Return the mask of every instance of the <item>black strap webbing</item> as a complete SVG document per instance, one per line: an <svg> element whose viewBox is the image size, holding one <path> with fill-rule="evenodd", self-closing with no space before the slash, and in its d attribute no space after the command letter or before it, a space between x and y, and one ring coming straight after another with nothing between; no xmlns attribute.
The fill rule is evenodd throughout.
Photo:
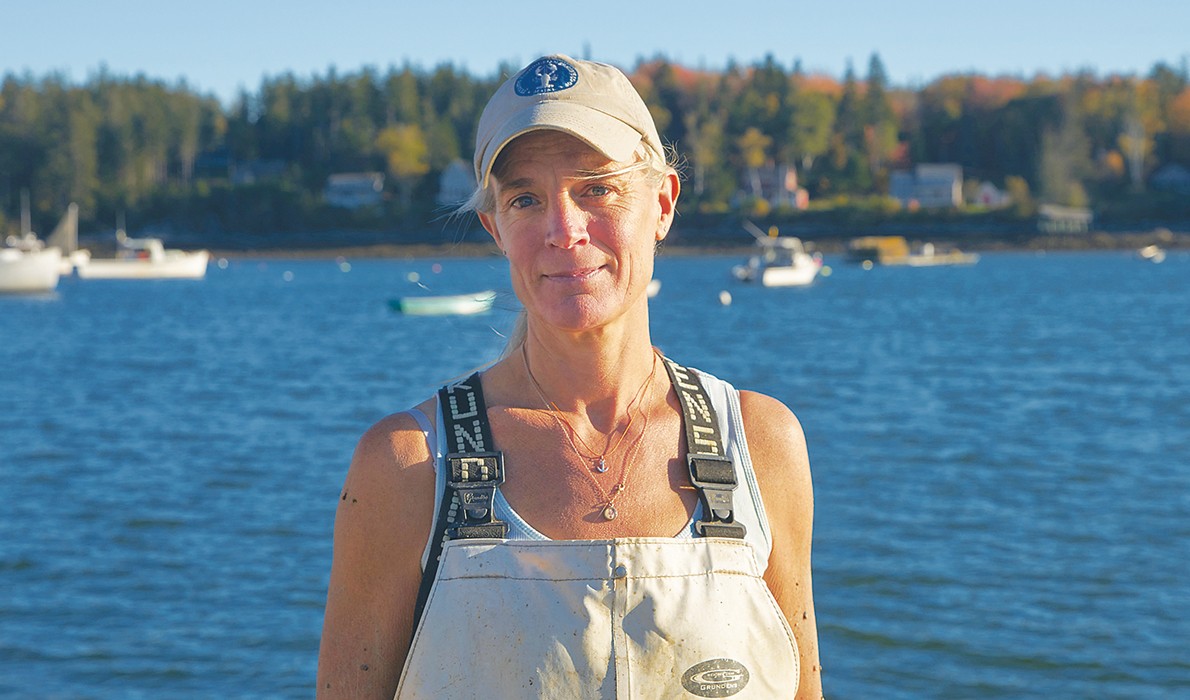
<svg viewBox="0 0 1190 700"><path fill-rule="evenodd" d="M692 483L698 492L704 508L704 519L695 523L696 532L707 537L721 537L744 538L746 530L743 524L735 521L732 494L738 483L735 467L726 454L715 411L698 377L688 369L664 357L664 363L679 399L687 441L687 460Z"/></svg>
<svg viewBox="0 0 1190 700"><path fill-rule="evenodd" d="M444 387L438 392L443 423L440 427L445 433L450 451L445 457L446 485L431 537L430 548L415 607L413 631L417 628L435 578L444 543L453 539L488 538L507 538L508 524L495 518L493 508L496 489L504 480L503 455L494 448L479 376L477 372L465 381Z"/></svg>
<svg viewBox="0 0 1190 700"><path fill-rule="evenodd" d="M447 483L431 537L430 548L416 603L412 630L415 634L435 579L444 542L454 539L481 538L507 538L509 525L494 518L493 506L496 489L504 480L503 456L494 446L478 371L463 382L440 388L439 400L447 442L453 450L446 455ZM735 466L726 455L715 412L699 379L689 369L662 357L680 401L686 435L689 473L703 505L705 519L695 522L695 530L704 537L725 537L743 539L746 531L744 525L734 521L732 492L738 485Z"/></svg>

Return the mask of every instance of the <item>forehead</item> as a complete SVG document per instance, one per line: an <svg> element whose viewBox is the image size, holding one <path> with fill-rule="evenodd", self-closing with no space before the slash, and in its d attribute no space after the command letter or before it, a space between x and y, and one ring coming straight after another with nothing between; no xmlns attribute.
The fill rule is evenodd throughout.
<svg viewBox="0 0 1190 700"><path fill-rule="evenodd" d="M504 147L495 162L492 172L497 181L505 179L509 172L536 166L544 166L554 168L562 167L587 172L610 171L626 165L617 163L579 139L563 132L548 130L541 130L519 136Z"/></svg>

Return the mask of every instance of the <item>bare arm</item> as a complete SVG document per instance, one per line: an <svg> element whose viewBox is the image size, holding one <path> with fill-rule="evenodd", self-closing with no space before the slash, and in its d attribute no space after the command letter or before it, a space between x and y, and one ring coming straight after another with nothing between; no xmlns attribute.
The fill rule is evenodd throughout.
<svg viewBox="0 0 1190 700"><path fill-rule="evenodd" d="M811 578L811 543L813 516L813 495L807 451L801 426L791 411L780 402L770 397L751 392L741 392L741 405L748 446L764 501L773 539L772 551L764 578L793 630L800 656L801 678L796 696L797 700L817 700L822 697L821 672Z"/></svg>
<svg viewBox="0 0 1190 700"><path fill-rule="evenodd" d="M433 508L434 474L424 436L411 416L398 414L381 421L362 437L356 449L337 507L334 534L334 552L318 663L317 698L382 698L392 700L412 636L413 611L421 578L420 558L429 534Z"/></svg>

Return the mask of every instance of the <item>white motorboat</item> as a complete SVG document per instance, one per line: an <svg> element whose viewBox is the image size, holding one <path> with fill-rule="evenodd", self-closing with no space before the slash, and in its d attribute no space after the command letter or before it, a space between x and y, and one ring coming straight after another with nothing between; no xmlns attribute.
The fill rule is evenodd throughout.
<svg viewBox="0 0 1190 700"><path fill-rule="evenodd" d="M393 310L408 315L472 315L488 311L492 306L497 294L494 290L489 290L474 293L434 296L406 296L392 299L388 302Z"/></svg>
<svg viewBox="0 0 1190 700"><path fill-rule="evenodd" d="M824 264L821 255L807 253L801 240L797 237L777 235L777 227L772 227L767 236L748 221L745 225L755 237L761 252L751 257L746 264L734 266L732 270L737 279L748 282L757 282L766 287L795 286L806 286L812 283Z"/></svg>
<svg viewBox="0 0 1190 700"><path fill-rule="evenodd" d="M1153 263L1160 263L1164 261L1166 257L1166 252L1159 245L1153 244L1141 248L1137 252L1139 256L1143 259Z"/></svg>
<svg viewBox="0 0 1190 700"><path fill-rule="evenodd" d="M53 291L57 286L60 278L61 250L56 247L47 247L30 233L20 237L8 236L6 247L0 248L0 293L43 293Z"/></svg>
<svg viewBox="0 0 1190 700"><path fill-rule="evenodd" d="M117 230L118 251L115 258L92 258L85 264L77 268L79 277L85 279L201 279L205 276L210 254L207 250L189 251L165 249L161 240L157 238L128 238L123 230Z"/></svg>

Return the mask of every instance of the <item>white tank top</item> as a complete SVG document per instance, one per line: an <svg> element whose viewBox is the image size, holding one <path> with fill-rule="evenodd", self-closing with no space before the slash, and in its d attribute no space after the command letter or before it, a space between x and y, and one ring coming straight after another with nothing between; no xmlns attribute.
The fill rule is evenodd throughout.
<svg viewBox="0 0 1190 700"><path fill-rule="evenodd" d="M758 561L762 569L766 568L771 548L771 537L768 523L746 442L739 403L739 393L729 383L699 370L692 370L697 374L715 409L726 453L736 467L740 486L733 494L734 518L746 527L745 540L755 548ZM434 519L436 518L445 488L445 470L440 468L447 447L445 437L437 434L427 417L420 410L412 409L406 412L415 419L425 436L429 450L433 455L436 475ZM495 517L509 524L509 540L549 540L518 515L501 493L497 490L494 506ZM700 500L690 521L682 531L674 535L676 539L698 538L693 524L702 517L703 506ZM422 556L423 570L429 554L428 542ZM438 425L442 424L441 406L439 407Z"/></svg>

